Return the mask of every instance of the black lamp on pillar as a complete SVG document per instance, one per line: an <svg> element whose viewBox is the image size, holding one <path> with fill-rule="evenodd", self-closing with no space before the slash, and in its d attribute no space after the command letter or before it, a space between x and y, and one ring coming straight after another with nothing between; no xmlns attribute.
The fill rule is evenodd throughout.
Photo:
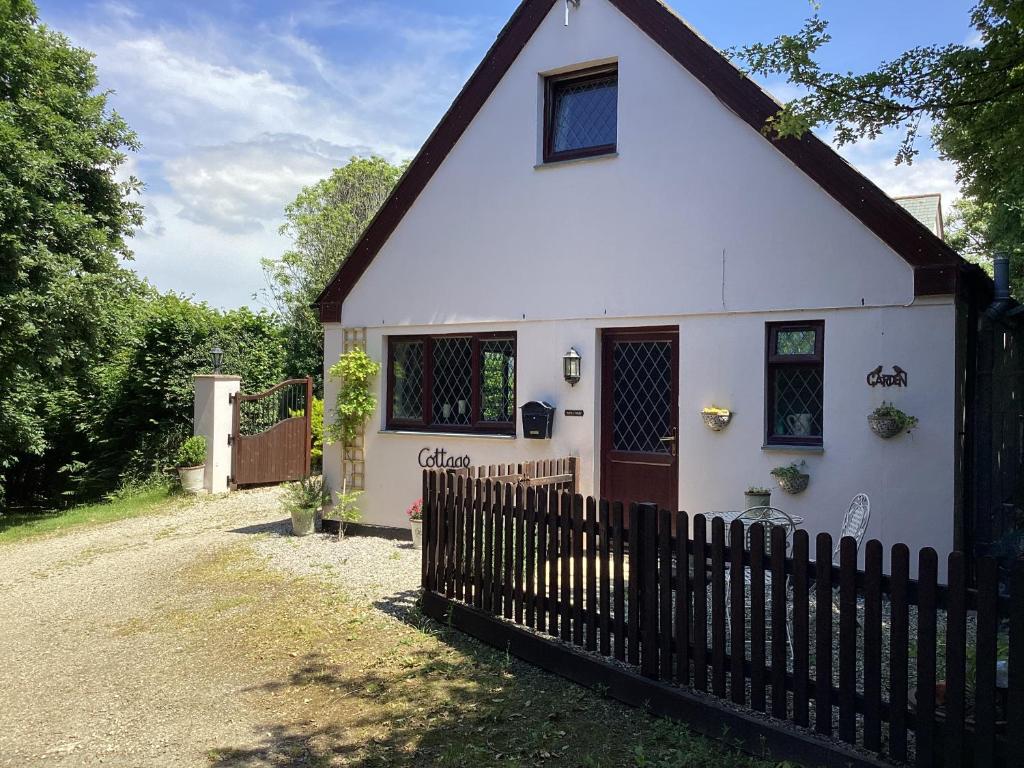
<svg viewBox="0 0 1024 768"><path fill-rule="evenodd" d="M574 348L570 348L568 352L563 357L563 374L566 382L573 386L581 379L581 356Z"/></svg>
<svg viewBox="0 0 1024 768"><path fill-rule="evenodd" d="M219 347L215 347L210 351L213 368L213 374L220 374L223 358L223 352Z"/></svg>

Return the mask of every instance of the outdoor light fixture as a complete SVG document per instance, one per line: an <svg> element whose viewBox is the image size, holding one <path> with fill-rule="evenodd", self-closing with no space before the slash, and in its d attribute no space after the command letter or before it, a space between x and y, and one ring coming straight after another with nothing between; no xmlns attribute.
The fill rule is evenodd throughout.
<svg viewBox="0 0 1024 768"><path fill-rule="evenodd" d="M221 371L223 352L219 347L214 347L211 351L211 356L214 374L219 374Z"/></svg>
<svg viewBox="0 0 1024 768"><path fill-rule="evenodd" d="M574 348L570 348L563 358L563 372L565 380L573 386L581 379L581 356Z"/></svg>

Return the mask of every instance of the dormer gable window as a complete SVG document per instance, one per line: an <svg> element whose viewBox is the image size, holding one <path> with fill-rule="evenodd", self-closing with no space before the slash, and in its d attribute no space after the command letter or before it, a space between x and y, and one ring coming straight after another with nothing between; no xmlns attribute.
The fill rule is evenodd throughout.
<svg viewBox="0 0 1024 768"><path fill-rule="evenodd" d="M610 65L550 76L545 79L544 163L615 153L617 138L617 65Z"/></svg>

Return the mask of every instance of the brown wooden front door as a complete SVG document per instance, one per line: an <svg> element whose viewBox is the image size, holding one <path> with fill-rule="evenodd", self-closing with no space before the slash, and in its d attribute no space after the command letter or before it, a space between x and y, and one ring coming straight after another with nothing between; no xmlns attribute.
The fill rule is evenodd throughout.
<svg viewBox="0 0 1024 768"><path fill-rule="evenodd" d="M602 496L612 501L633 502L655 502L663 509L676 510L678 503L678 457L679 348L677 328L661 328L606 330L602 338L602 397L601 476Z"/></svg>

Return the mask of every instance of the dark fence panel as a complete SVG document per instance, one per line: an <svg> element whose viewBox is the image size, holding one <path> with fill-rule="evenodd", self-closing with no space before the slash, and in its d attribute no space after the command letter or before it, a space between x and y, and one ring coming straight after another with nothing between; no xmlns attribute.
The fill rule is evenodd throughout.
<svg viewBox="0 0 1024 768"><path fill-rule="evenodd" d="M553 483L523 484L508 467L492 467L481 477L427 471L423 477L424 517L423 586L433 599L464 607L462 624L489 638L523 646L516 624L555 639L529 646L534 654L547 643L588 652L587 663L572 664L572 678L598 685L617 676L592 665L599 656L626 662L637 671L620 698L642 700L643 684L655 698L677 689L691 711L702 699L688 690L707 691L752 715L738 718L769 745L793 751L773 756L801 759L824 750L834 755L836 764L877 765L880 758L926 766L1011 766L1024 745L1024 568L1014 574L1012 598L999 594L1000 576L995 560L978 560L977 589L968 589L965 559L959 552L948 557L949 585L937 584L938 558L931 548L918 553L918 580L910 580L910 551L900 543L891 548L887 575L883 546L875 540L864 544L865 570L857 570L857 545L851 538L840 541L838 565L832 562L832 537L818 534L811 561L808 532L797 530L788 553L782 529L772 529L770 542L759 523L746 530L738 520L727 530L719 517L711 521L710 542L706 517L633 504L626 517L621 504L585 498ZM536 469L548 474L560 469L556 462ZM710 713L720 708L706 699ZM812 732L838 740L814 738Z"/></svg>

